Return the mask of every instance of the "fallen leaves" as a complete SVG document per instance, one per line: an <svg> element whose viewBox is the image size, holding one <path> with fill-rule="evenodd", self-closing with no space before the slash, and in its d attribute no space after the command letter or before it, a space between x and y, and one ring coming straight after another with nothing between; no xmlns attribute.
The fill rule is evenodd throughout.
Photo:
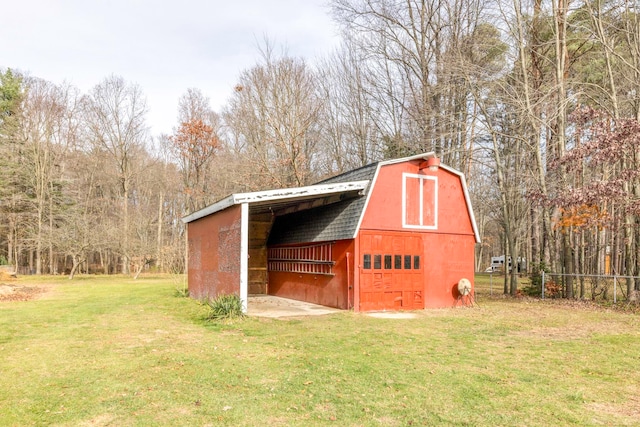
<svg viewBox="0 0 640 427"><path fill-rule="evenodd" d="M28 301L34 299L38 295L46 290L40 287L30 286L26 286L7 284L0 284L0 301Z"/></svg>

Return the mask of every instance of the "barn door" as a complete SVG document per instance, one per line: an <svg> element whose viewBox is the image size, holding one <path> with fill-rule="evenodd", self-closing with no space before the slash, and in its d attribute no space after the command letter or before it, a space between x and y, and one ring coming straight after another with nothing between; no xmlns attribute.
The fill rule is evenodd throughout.
<svg viewBox="0 0 640 427"><path fill-rule="evenodd" d="M404 233L380 232L362 232L360 236L360 302L360 310L364 311L377 310L408 310L424 308L424 268L423 245L421 236L411 235Z"/></svg>

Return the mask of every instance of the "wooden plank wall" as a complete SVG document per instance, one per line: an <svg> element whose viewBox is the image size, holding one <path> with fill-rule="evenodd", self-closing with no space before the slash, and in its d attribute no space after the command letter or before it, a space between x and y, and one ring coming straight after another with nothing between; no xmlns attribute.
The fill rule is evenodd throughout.
<svg viewBox="0 0 640 427"><path fill-rule="evenodd" d="M269 213L264 214L251 214L249 220L249 251L248 274L248 290L249 294L267 294L268 273L267 268L267 241L269 233L273 224L273 216Z"/></svg>

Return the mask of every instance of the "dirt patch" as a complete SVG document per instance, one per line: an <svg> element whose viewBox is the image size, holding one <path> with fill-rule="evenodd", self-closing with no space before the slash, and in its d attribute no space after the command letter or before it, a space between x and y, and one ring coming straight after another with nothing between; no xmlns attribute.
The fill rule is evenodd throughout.
<svg viewBox="0 0 640 427"><path fill-rule="evenodd" d="M101 414L89 420L82 421L77 425L81 426L91 427L94 426L105 426L113 424L115 417L110 414Z"/></svg>
<svg viewBox="0 0 640 427"><path fill-rule="evenodd" d="M590 327L572 326L570 327L535 327L531 329L522 331L515 331L511 335L523 337L533 337L548 340L570 340L588 338L599 332L603 331L595 326ZM616 332L611 332L607 331L607 333L614 333Z"/></svg>
<svg viewBox="0 0 640 427"><path fill-rule="evenodd" d="M51 286L29 286L13 284L0 283L0 302L7 301L27 301L42 297L45 294L51 290Z"/></svg>
<svg viewBox="0 0 640 427"><path fill-rule="evenodd" d="M604 402L596 402L588 404L589 409L599 414L607 420L607 424L611 422L611 417L621 417L625 420L616 420L616 422L622 421L619 425L636 425L638 419L640 419L640 398L634 395L632 391L631 393L626 394L623 400L618 402L602 403Z"/></svg>
<svg viewBox="0 0 640 427"><path fill-rule="evenodd" d="M4 270L0 270L0 281L9 281L14 280L18 277L17 276L16 274L12 272L8 272Z"/></svg>

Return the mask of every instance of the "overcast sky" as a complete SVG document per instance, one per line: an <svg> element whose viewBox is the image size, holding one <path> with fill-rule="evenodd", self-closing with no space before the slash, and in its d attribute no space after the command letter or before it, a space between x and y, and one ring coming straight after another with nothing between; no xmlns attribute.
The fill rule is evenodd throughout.
<svg viewBox="0 0 640 427"><path fill-rule="evenodd" d="M189 88L199 88L210 100L214 110L219 111L231 94L240 72L255 65L259 59L258 47L266 36L275 43L278 53L285 45L289 55L303 57L310 62L329 53L338 43L335 26L331 22L325 0L193 0L163 1L141 0L18 0L3 2L0 29L0 69L10 67L55 83L69 82L85 93L112 73L121 76L128 82L136 83L143 89L149 107L148 120L152 134L169 133L176 124L178 98Z"/></svg>

